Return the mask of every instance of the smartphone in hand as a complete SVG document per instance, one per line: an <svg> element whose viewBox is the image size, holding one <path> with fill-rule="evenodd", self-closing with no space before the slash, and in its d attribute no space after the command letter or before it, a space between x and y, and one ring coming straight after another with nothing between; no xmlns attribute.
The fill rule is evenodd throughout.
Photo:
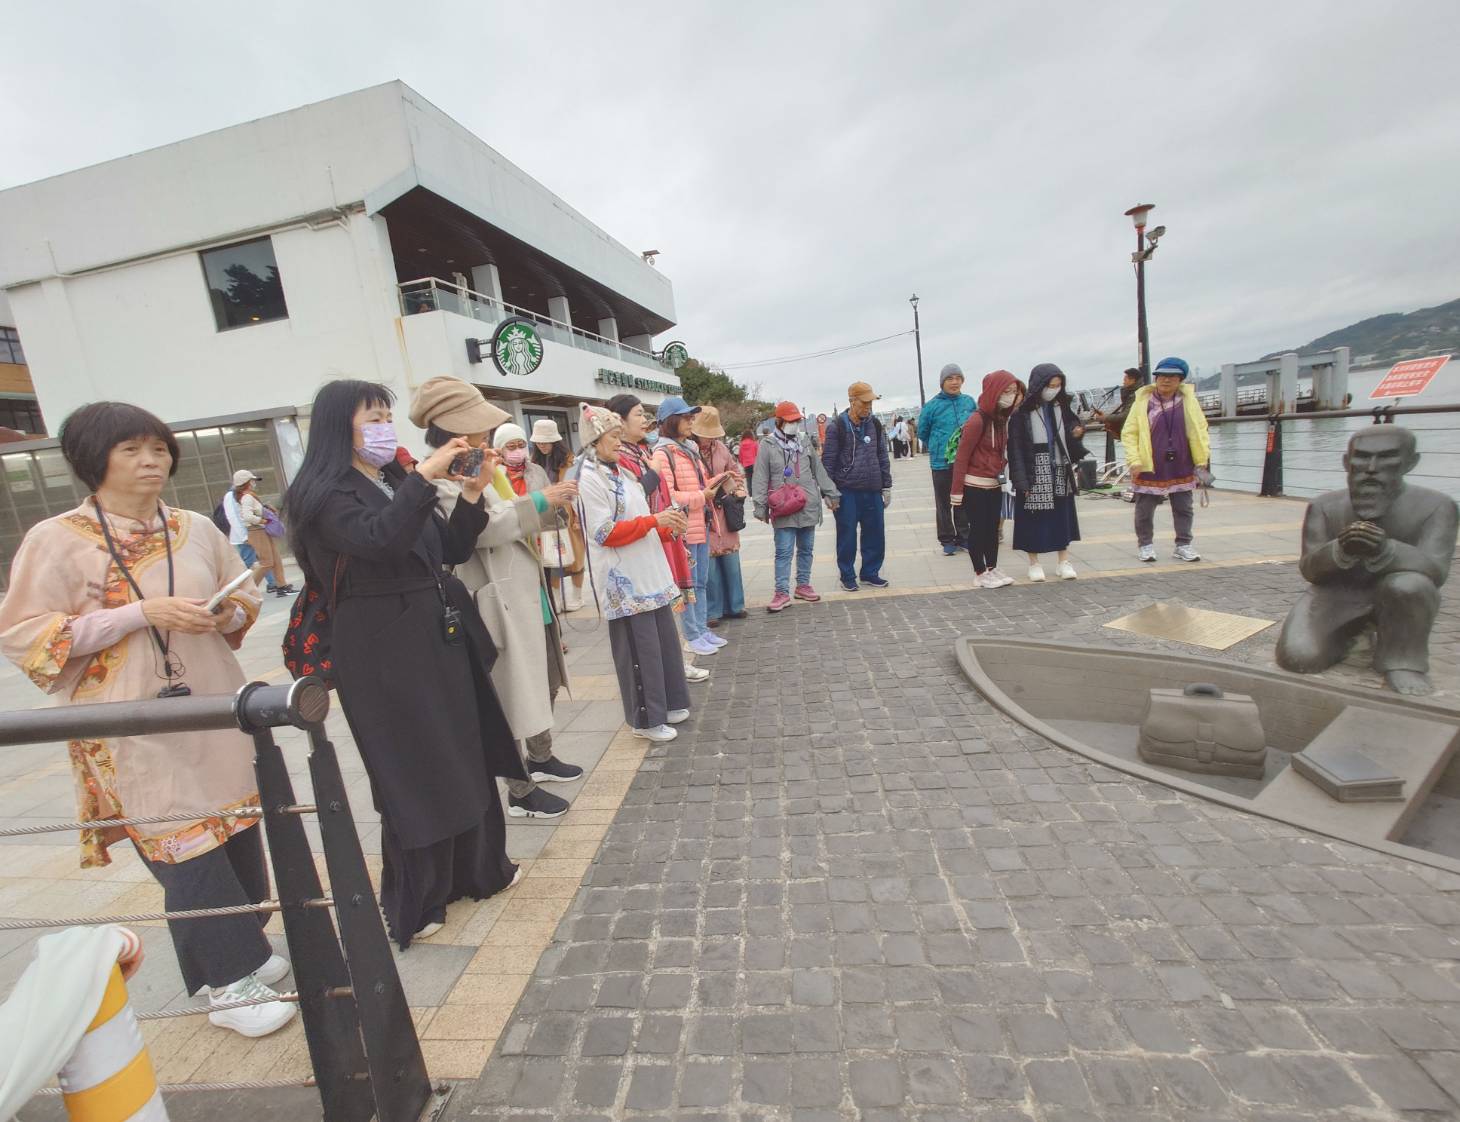
<svg viewBox="0 0 1460 1122"><path fill-rule="evenodd" d="M459 454L453 459L448 469L449 475L475 478L480 472L485 455L483 448L475 448Z"/></svg>
<svg viewBox="0 0 1460 1122"><path fill-rule="evenodd" d="M245 570L211 597L204 605L205 610L211 613L215 612L231 594L241 588L244 584L253 579L252 571Z"/></svg>

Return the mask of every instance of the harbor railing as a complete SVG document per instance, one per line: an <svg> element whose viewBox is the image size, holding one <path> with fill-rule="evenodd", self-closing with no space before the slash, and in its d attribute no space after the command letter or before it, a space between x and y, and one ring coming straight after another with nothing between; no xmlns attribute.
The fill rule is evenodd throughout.
<svg viewBox="0 0 1460 1122"><path fill-rule="evenodd" d="M357 835L335 749L323 731L330 695L321 681L307 677L284 687L252 683L234 695L190 696L0 713L0 747L139 735L237 729L253 737L260 808L229 814L261 818L273 870L276 898L249 906L134 915L0 921L0 930L42 929L108 923L147 923L248 912L281 914L298 992L279 997L299 1004L313 1074L305 1080L162 1084L163 1094L316 1087L325 1122L411 1122L440 1113L449 1090L432 1087ZM290 726L307 732L314 803L298 804L284 757L272 730ZM0 828L0 837L125 827L143 820L112 819ZM302 819L312 815L317 819L330 886L328 895L323 890ZM137 1016L141 1020L206 1015L214 1009L206 1005ZM175 817L186 822L218 812L205 809Z"/></svg>
<svg viewBox="0 0 1460 1122"><path fill-rule="evenodd" d="M1402 419L1420 440L1421 464L1406 477L1416 484L1454 492L1460 488L1460 403L1420 405L1385 404L1370 408L1280 413L1208 418L1212 431L1212 467L1220 486L1242 485L1255 488L1260 496L1311 496L1345 486L1341 456L1350 436L1365 423L1388 424ZM1350 420L1357 424L1330 424Z"/></svg>

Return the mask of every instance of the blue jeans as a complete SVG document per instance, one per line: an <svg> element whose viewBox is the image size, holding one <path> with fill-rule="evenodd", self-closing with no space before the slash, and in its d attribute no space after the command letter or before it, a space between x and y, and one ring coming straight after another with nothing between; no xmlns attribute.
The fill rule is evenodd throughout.
<svg viewBox="0 0 1460 1122"><path fill-rule="evenodd" d="M885 554L884 508L880 491L866 490L850 490L842 492L841 502L835 515L837 538L837 559L841 580L845 583L854 582L857 576L858 529L860 528L862 561L860 575L864 579L875 579L879 577Z"/></svg>
<svg viewBox="0 0 1460 1122"><path fill-rule="evenodd" d="M811 580L815 533L815 526L799 528L778 528L774 529L775 555L775 591L789 594L791 590L790 580L792 553L796 554L796 586L809 585Z"/></svg>
<svg viewBox="0 0 1460 1122"><path fill-rule="evenodd" d="M681 616L681 624L685 640L691 642L707 633L708 608L707 585L710 569L709 542L687 545L690 560L692 577L694 582L695 602L687 604Z"/></svg>
<svg viewBox="0 0 1460 1122"><path fill-rule="evenodd" d="M251 569L259 562L256 551L250 543L245 542L235 546L246 568ZM265 574L266 590L271 591L275 588L275 583L272 570L268 570Z"/></svg>
<svg viewBox="0 0 1460 1122"><path fill-rule="evenodd" d="M709 575L706 588L708 620L721 620L726 614L737 615L745 611L744 594L739 555L738 551L709 558Z"/></svg>

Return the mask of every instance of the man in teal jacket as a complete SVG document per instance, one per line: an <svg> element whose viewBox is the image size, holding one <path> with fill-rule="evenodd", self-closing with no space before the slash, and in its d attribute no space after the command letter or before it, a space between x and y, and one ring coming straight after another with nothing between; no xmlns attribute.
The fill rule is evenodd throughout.
<svg viewBox="0 0 1460 1122"><path fill-rule="evenodd" d="M954 433L959 431L977 406L976 401L961 392L965 377L957 363L949 363L943 367L940 377L940 392L924 406L918 419L917 434L931 460L938 538L946 556L955 556L963 550L966 539L966 517L962 508L952 506L950 499L953 465L945 455L947 444Z"/></svg>

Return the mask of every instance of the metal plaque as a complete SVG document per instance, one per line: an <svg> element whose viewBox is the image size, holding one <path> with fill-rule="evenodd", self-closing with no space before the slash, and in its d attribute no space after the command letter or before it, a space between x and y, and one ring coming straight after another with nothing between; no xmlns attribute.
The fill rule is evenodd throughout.
<svg viewBox="0 0 1460 1122"><path fill-rule="evenodd" d="M1274 621L1194 608L1171 602L1160 602L1107 623L1106 627L1151 637L1177 641L1216 650L1225 650L1273 625Z"/></svg>

